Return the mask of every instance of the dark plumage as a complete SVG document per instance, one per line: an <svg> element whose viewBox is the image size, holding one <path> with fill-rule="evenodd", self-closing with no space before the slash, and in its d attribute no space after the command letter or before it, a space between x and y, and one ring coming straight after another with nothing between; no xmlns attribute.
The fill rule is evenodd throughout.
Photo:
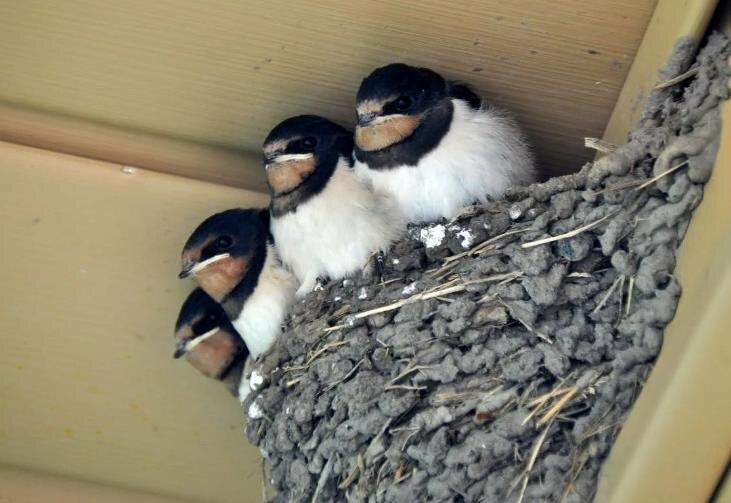
<svg viewBox="0 0 731 503"><path fill-rule="evenodd" d="M433 70L395 63L377 69L364 79L357 94L356 108L358 123L355 132L354 171L377 191L390 195L406 218L414 223L452 217L465 205L501 196L509 185L532 183L536 177L532 156L524 136L511 116L498 108L487 104L466 84L448 81Z"/></svg>
<svg viewBox="0 0 731 503"><path fill-rule="evenodd" d="M244 340L252 356L256 357L268 349L281 330L281 324L290 304L296 283L291 274L282 268L269 231L270 218L267 210L257 209L232 209L211 216L198 226L187 241L182 253L182 266L181 277L193 276L204 291L214 300L219 303L236 330Z"/></svg>
<svg viewBox="0 0 731 503"><path fill-rule="evenodd" d="M185 357L192 366L208 377L225 381L233 394L237 394L245 362L249 353L243 341L219 305L199 288L193 291L182 305L175 327L176 350L174 354L175 358Z"/></svg>
<svg viewBox="0 0 731 503"><path fill-rule="evenodd" d="M277 217L287 213L296 211L298 206L322 191L333 173L340 157L351 159L353 148L352 132L324 118L312 115L302 115L287 119L275 126L265 139L263 147L264 151L263 161L265 168L269 169L278 157L296 155L312 154L314 160L313 171L305 176L297 186L285 191L277 191L270 182L269 188L272 199L270 208L273 216ZM282 148L277 148L276 144L287 144Z"/></svg>
<svg viewBox="0 0 731 503"><path fill-rule="evenodd" d="M357 179L352 169L353 138L351 132L328 120L317 116L303 115L288 119L276 126L268 136L263 146L264 161L272 199L270 204L272 232L283 260L298 278L301 284L297 294L301 296L311 291L319 277L335 280L362 270L373 252L386 248L401 231L401 219L389 199L373 193L368 186Z"/></svg>

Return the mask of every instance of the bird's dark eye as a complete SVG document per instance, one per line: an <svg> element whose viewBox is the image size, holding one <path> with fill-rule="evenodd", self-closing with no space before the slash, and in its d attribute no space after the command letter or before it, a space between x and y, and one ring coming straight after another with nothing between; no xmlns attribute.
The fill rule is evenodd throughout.
<svg viewBox="0 0 731 503"><path fill-rule="evenodd" d="M412 99L407 96L400 96L394 103L394 107L398 112L402 112L406 111L410 108L412 104Z"/></svg>
<svg viewBox="0 0 731 503"><path fill-rule="evenodd" d="M231 237L227 235L223 235L225 236L220 236L216 241L216 247L220 250L225 250L231 247L233 243L233 241Z"/></svg>
<svg viewBox="0 0 731 503"><path fill-rule="evenodd" d="M314 137L306 137L302 139L301 143L302 147L305 151L309 151L314 150L317 144L317 139Z"/></svg>

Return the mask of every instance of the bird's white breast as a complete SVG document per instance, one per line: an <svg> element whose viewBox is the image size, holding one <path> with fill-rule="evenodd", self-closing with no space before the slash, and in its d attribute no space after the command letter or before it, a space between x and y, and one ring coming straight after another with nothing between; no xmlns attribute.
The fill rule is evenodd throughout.
<svg viewBox="0 0 731 503"><path fill-rule="evenodd" d="M241 313L232 323L245 342L252 358L255 359L270 348L276 337L280 334L282 324L292 302L297 282L290 272L283 268L279 261L276 249L268 244L266 259L254 290L244 303Z"/></svg>
<svg viewBox="0 0 731 503"><path fill-rule="evenodd" d="M298 206L296 211L272 219L272 233L283 260L294 272L302 284L297 294L305 294L313 288L318 276L325 276L331 279L338 279L362 269L373 251L387 248L401 233L404 221L390 198L383 195L376 195L355 177L353 170L341 159L327 184L320 192Z"/></svg>
<svg viewBox="0 0 731 503"><path fill-rule="evenodd" d="M401 166L388 169L370 170L366 164L356 161L355 168L357 175L368 183L378 192L389 194L394 198L408 221L423 222L454 217L460 208L473 202L501 197L507 187L514 185L527 184L535 181L535 170L532 156L522 133L513 119L503 111L489 106L475 111L465 101L453 99L454 113L449 130L436 147L421 158L416 166Z"/></svg>

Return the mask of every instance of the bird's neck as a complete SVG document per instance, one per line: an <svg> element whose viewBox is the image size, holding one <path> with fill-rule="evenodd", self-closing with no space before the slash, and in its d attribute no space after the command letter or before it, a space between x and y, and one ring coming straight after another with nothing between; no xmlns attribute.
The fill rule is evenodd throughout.
<svg viewBox="0 0 731 503"><path fill-rule="evenodd" d="M325 188L336 169L342 157L336 152L329 152L318 156L316 170L310 175L294 190L286 194L273 197L270 204L271 215L274 219L296 211L298 206L306 202L318 194Z"/></svg>
<svg viewBox="0 0 731 503"><path fill-rule="evenodd" d="M239 389L245 366L246 360L246 356L245 352L241 352L224 371L220 377L220 379L231 394L237 396L239 392Z"/></svg>
<svg viewBox="0 0 731 503"><path fill-rule="evenodd" d="M419 125L410 136L401 141L381 150L373 151L363 151L356 146L354 150L355 159L366 164L368 168L376 170L387 170L403 166L416 166L423 157L437 147L450 128L454 114L454 106L451 99L445 99L426 114Z"/></svg>
<svg viewBox="0 0 731 503"><path fill-rule="evenodd" d="M241 312L246 301L256 289L259 279L267 261L267 257L270 252L267 243L262 243L259 248L255 253L249 268L244 277L221 301L221 305L230 320L235 320Z"/></svg>

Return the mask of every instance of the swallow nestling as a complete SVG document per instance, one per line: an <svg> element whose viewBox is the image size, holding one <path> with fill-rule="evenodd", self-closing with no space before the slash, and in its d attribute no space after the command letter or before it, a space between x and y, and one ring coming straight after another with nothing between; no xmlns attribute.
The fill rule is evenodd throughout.
<svg viewBox="0 0 731 503"><path fill-rule="evenodd" d="M404 222L393 202L387 195L376 195L356 177L352 169L353 140L351 132L328 120L317 116L305 115L287 119L275 127L268 135L263 145L264 161L270 193L271 230L283 260L293 271L301 283L297 296L311 292L319 276L336 280L361 270L374 252L386 249L399 236Z"/></svg>
<svg viewBox="0 0 731 503"><path fill-rule="evenodd" d="M355 172L377 191L392 195L406 218L413 223L453 217L461 207L477 201L500 197L508 186L534 182L536 177L532 155L523 134L512 117L505 112L486 103L466 85L450 82L432 70L400 64L391 64L375 70L363 80L357 94L357 126L355 132Z"/></svg>
<svg viewBox="0 0 731 503"><path fill-rule="evenodd" d="M173 356L177 359L184 356L188 362L205 376L222 381L231 393L243 400L251 390L248 380L244 374L249 353L243 341L232 325L221 307L198 287L193 291L182 305L175 327L176 349Z"/></svg>
<svg viewBox="0 0 731 503"><path fill-rule="evenodd" d="M242 337L251 355L255 359L268 350L281 331L281 326L292 302L296 284L295 278L282 266L269 230L269 216L267 210L251 209L232 209L211 216L198 226L186 243L182 255L182 270L179 277L194 276L200 287L222 307L235 329Z"/></svg>

